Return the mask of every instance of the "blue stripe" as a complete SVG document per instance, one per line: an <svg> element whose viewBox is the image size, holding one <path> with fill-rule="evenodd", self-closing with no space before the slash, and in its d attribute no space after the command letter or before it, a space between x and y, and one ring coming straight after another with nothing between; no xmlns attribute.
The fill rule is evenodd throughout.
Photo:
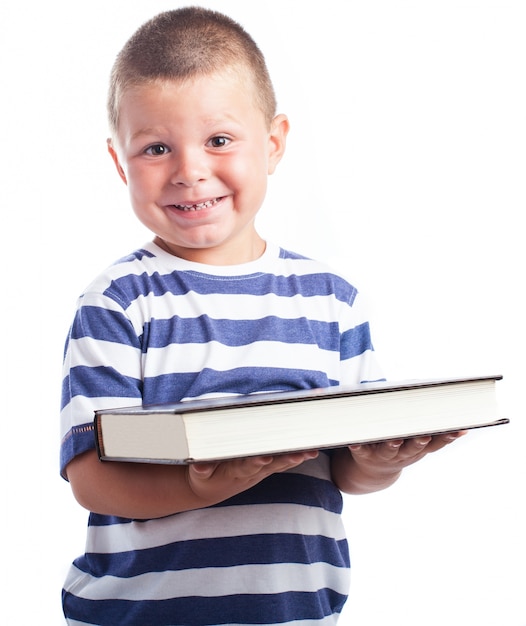
<svg viewBox="0 0 526 626"><path fill-rule="evenodd" d="M258 341L270 341L288 343L317 344L321 349L339 351L340 337L338 322L325 322L303 318L287 319L270 316L252 320L211 319L207 314L194 318L182 318L175 316L170 319L153 319L144 325L143 344L150 348L161 348L171 344L206 343L213 340L229 346L242 346ZM114 340L109 336L100 338Z"/></svg>
<svg viewBox="0 0 526 626"><path fill-rule="evenodd" d="M370 330L369 323L365 322L343 333L341 337L340 356L341 360L346 360L360 355L369 350L373 351L373 347Z"/></svg>
<svg viewBox="0 0 526 626"><path fill-rule="evenodd" d="M339 514L342 512L343 502L341 493L332 482L312 476L293 472L291 473L278 473L270 476L253 487L215 506L216 507L260 504L264 505L270 502L274 503L302 505L310 507L318 507L330 512Z"/></svg>
<svg viewBox="0 0 526 626"><path fill-rule="evenodd" d="M112 396L126 398L137 398L140 404L141 397L142 381L132 377L128 377L121 374L114 368L101 366L97 367L77 366L71 368L69 376L65 377L63 384L63 406L66 405L70 398L80 395L88 397Z"/></svg>
<svg viewBox="0 0 526 626"><path fill-rule="evenodd" d="M88 522L88 526L107 526L117 524L127 524L136 523L140 524L148 521L150 521L146 519L142 520L135 520L128 518L110 515L104 515L92 512L90 512Z"/></svg>
<svg viewBox="0 0 526 626"><path fill-rule="evenodd" d="M263 565L283 563L293 563L306 564L318 562L324 562L336 567L349 568L348 548L346 539L338 541L325 537L274 533L267 534L181 541L152 548L117 553L87 554L75 560L75 567L97 578L106 575L121 578L129 578L153 571L159 572L214 567L232 567L246 565Z"/></svg>
<svg viewBox="0 0 526 626"><path fill-rule="evenodd" d="M156 255L149 251L144 249L139 249L126 256L121 258L114 263L114 265L117 265L125 263L132 262L136 260L141 260L145 257L150 258L155 258Z"/></svg>
<svg viewBox="0 0 526 626"><path fill-rule="evenodd" d="M175 272L165 275L158 272L126 275L113 280L103 294L117 299L124 307L139 297L149 295L162 296L168 293L178 296L186 294L190 291L203 295L217 294L261 296L272 294L282 297L289 297L300 295L304 297L323 296L334 296L345 303L352 303L357 291L342 278L336 275L327 273L316 273L299 276L278 276L266 274L245 275L238 277L220 277L191 271Z"/></svg>
<svg viewBox="0 0 526 626"><path fill-rule="evenodd" d="M82 308L73 323L70 336L72 340L87 337L139 347L141 342L143 351L148 347L159 348L175 343L203 343L220 338L224 345L237 346L246 345L256 341L277 341L285 343L299 343L316 344L322 349L336 351L341 350L343 360L361 354L372 347L369 324L365 323L343 333L340 339L338 322L323 322L304 318L286 319L270 316L254 320L215 320L206 315L195 318L181 318L177 316L166 320L154 319L144 324L143 338L137 338L132 326L122 314L97 307L86 306Z"/></svg>
<svg viewBox="0 0 526 626"><path fill-rule="evenodd" d="M310 258L295 252L281 248L280 249L279 254L279 258L284 259L301 260L305 260L310 261L311 259Z"/></svg>
<svg viewBox="0 0 526 626"><path fill-rule="evenodd" d="M143 384L143 404L158 404L178 401L185 397L194 398L208 393L222 394L220 393L245 394L267 391L289 391L303 389L329 387L338 383L328 378L325 372L309 370L255 367L242 367L224 371L217 371L209 368L205 368L198 372L168 374L145 378Z"/></svg>
<svg viewBox="0 0 526 626"><path fill-rule="evenodd" d="M71 397L70 390L70 378L68 374L62 379L61 396L61 410L65 408L70 401Z"/></svg>
<svg viewBox="0 0 526 626"><path fill-rule="evenodd" d="M80 339L86 337L90 337L99 340L115 342L139 347L139 342L134 329L130 321L122 313L94 306L82 306L78 311L73 322L70 333L70 339Z"/></svg>
<svg viewBox="0 0 526 626"><path fill-rule="evenodd" d="M277 624L285 621L306 620L319 620L342 610L346 597L330 589L323 589L313 593L292 591L280 594L250 595L234 595L212 598L200 596L157 601L99 600L95 601L78 598L67 592L63 593L63 602L66 616L72 619L94 623L100 626L217 626L221 624Z"/></svg>
<svg viewBox="0 0 526 626"><path fill-rule="evenodd" d="M64 471L69 462L76 456L95 447L95 442L93 422L88 423L73 427L65 436L62 441L60 449L60 471L63 476Z"/></svg>

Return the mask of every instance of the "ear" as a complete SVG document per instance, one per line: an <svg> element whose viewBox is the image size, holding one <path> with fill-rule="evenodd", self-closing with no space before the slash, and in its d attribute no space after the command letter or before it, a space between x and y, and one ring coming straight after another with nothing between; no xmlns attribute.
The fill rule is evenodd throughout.
<svg viewBox="0 0 526 626"><path fill-rule="evenodd" d="M289 122L287 117L283 114L279 114L272 120L269 138L269 151L268 174L273 174L285 151L287 135L289 131Z"/></svg>
<svg viewBox="0 0 526 626"><path fill-rule="evenodd" d="M113 160L117 169L119 176L127 186L127 179L124 170L121 165L116 151L111 138L107 138L107 149Z"/></svg>

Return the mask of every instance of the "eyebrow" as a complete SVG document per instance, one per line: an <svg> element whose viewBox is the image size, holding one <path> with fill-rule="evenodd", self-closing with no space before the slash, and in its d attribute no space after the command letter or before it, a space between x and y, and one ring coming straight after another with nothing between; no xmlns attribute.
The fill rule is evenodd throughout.
<svg viewBox="0 0 526 626"><path fill-rule="evenodd" d="M135 132L131 135L131 140L134 140L144 135L157 135L161 134L166 131L163 129L152 127L146 127L148 128L141 129Z"/></svg>

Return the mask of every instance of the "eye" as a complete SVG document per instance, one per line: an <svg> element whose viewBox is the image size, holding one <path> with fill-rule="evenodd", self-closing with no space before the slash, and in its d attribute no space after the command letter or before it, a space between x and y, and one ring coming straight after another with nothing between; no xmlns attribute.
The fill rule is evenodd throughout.
<svg viewBox="0 0 526 626"><path fill-rule="evenodd" d="M146 154L153 156L162 156L170 152L169 148L163 144L155 144L153 145L148 147L145 151Z"/></svg>
<svg viewBox="0 0 526 626"><path fill-rule="evenodd" d="M208 143L211 147L216 148L223 148L227 146L230 142L230 141L231 140L226 137L222 136L215 136L210 139Z"/></svg>

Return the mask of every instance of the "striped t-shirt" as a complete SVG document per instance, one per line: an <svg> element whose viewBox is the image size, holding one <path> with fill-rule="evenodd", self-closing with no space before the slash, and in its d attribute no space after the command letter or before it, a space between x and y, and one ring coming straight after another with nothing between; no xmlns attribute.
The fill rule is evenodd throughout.
<svg viewBox="0 0 526 626"><path fill-rule="evenodd" d="M369 329L356 288L323 265L269 244L261 259L238 266L208 266L178 259L151 243L110 267L82 294L65 350L61 424L61 471L77 455L94 447L93 410L118 406L172 402L190 398L354 384L381 378L374 356ZM243 624L334 624L347 597L349 564L347 544L341 519L342 497L330 478L330 452L326 452L290 471L273 475L256 486L218 505L147 521L90 514L85 554L74 561L64 586L63 605L69 625L152 626Z"/></svg>

